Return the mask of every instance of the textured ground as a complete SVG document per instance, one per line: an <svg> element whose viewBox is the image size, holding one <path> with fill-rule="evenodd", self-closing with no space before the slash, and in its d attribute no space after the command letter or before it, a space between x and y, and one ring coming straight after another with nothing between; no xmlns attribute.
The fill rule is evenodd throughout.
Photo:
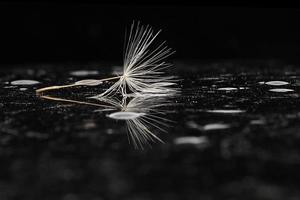
<svg viewBox="0 0 300 200"><path fill-rule="evenodd" d="M3 66L0 72L0 200L17 199L69 200L136 199L142 200L160 199L299 199L300 168L300 67L277 61L227 61L225 62L175 62L176 69L172 72L180 78L181 95L172 100L165 108L164 118L171 120L165 134L154 127L150 129L166 143L151 143L152 147L145 145L144 150L136 149L128 140L126 129L126 121L112 119L107 116L113 111L101 110L94 106L65 103L42 99L35 95L35 89L45 86L64 84L86 79L107 77L122 68L108 64L42 64L11 66ZM80 100L86 100L86 96L93 96L108 88L109 83L96 87L82 87L50 92L57 97Z"/></svg>

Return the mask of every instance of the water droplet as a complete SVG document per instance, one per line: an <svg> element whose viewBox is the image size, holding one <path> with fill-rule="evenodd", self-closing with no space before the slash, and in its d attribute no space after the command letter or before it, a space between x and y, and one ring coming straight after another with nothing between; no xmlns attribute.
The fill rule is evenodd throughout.
<svg viewBox="0 0 300 200"><path fill-rule="evenodd" d="M245 111L246 110L235 109L237 110L229 109L224 110L222 109L218 109L214 110L208 110L205 112L213 113L228 114L233 114L244 113Z"/></svg>
<svg viewBox="0 0 300 200"><path fill-rule="evenodd" d="M35 85L40 83L40 82L33 80L16 80L14 81L13 82L12 80L11 85Z"/></svg>
<svg viewBox="0 0 300 200"><path fill-rule="evenodd" d="M115 119L124 120L128 120L137 118L145 115L145 113L129 112L115 112L108 115L108 117Z"/></svg>
<svg viewBox="0 0 300 200"><path fill-rule="evenodd" d="M204 131L217 130L230 128L230 125L229 124L217 123L205 124L207 125L202 126L198 124L193 121L188 121L186 125L190 128L199 130L200 131Z"/></svg>
<svg viewBox="0 0 300 200"><path fill-rule="evenodd" d="M81 80L74 83L77 85L82 85L91 86L95 86L103 83L102 82L102 81L94 79L83 79L85 80Z"/></svg>
<svg viewBox="0 0 300 200"><path fill-rule="evenodd" d="M189 128L201 130L203 128L195 122L193 121L188 121L186 124Z"/></svg>
<svg viewBox="0 0 300 200"><path fill-rule="evenodd" d="M218 80L221 78L219 77L204 77L202 78L198 79L200 80Z"/></svg>
<svg viewBox="0 0 300 200"><path fill-rule="evenodd" d="M86 129L92 129L97 127L97 124L96 123L92 121L87 121L89 122L84 123L83 128Z"/></svg>
<svg viewBox="0 0 300 200"><path fill-rule="evenodd" d="M293 92L294 90L293 89L281 88L277 88L273 89L268 90L272 92L284 93L289 92Z"/></svg>
<svg viewBox="0 0 300 200"><path fill-rule="evenodd" d="M99 73L98 71L94 70L77 70L79 71L74 71L70 72L70 75L77 76L85 76L94 75L98 75Z"/></svg>
<svg viewBox="0 0 300 200"><path fill-rule="evenodd" d="M287 85L290 83L283 81L271 81L264 83L267 85L278 86Z"/></svg>
<svg viewBox="0 0 300 200"><path fill-rule="evenodd" d="M255 120L251 120L250 123L250 124L255 125L261 125L265 124L265 120L259 119Z"/></svg>
<svg viewBox="0 0 300 200"><path fill-rule="evenodd" d="M225 87L223 88L219 88L216 90L223 91L234 91L239 89L232 87Z"/></svg>
<svg viewBox="0 0 300 200"><path fill-rule="evenodd" d="M211 130L215 130L226 129L230 128L230 125L228 124L214 123L216 124L205 124L207 125L203 126L203 130L207 131Z"/></svg>
<svg viewBox="0 0 300 200"><path fill-rule="evenodd" d="M181 137L175 138L174 143L177 145L195 145L199 147L204 147L208 146L209 142L208 138L205 136L195 137L197 136L183 136L185 137Z"/></svg>
<svg viewBox="0 0 300 200"><path fill-rule="evenodd" d="M12 88L16 88L18 86L5 86L2 88L8 89Z"/></svg>
<svg viewBox="0 0 300 200"><path fill-rule="evenodd" d="M110 135L115 133L114 129L108 129L107 128L106 133Z"/></svg>

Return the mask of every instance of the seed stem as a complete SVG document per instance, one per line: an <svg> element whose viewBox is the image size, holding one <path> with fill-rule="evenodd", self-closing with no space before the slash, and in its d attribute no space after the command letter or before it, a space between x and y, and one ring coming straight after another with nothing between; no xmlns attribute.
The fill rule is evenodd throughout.
<svg viewBox="0 0 300 200"><path fill-rule="evenodd" d="M83 86L80 84L70 84L66 85L56 86L52 86L41 88L36 90L36 94L38 95L43 92L54 90L65 88L73 87L78 86ZM101 82L117 79L121 77L122 76L115 76L117 77L113 77L101 79L98 81L103 81Z"/></svg>

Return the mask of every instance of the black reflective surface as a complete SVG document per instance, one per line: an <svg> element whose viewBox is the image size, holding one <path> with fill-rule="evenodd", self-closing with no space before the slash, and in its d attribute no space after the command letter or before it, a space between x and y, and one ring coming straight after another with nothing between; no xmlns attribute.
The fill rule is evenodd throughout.
<svg viewBox="0 0 300 200"><path fill-rule="evenodd" d="M72 83L79 80L109 77L122 68L111 63L61 64L39 64L16 66L5 66L0 73L0 161L0 199L55 199L72 200L82 199L86 200L115 199L178 199L300 199L299 188L300 176L298 172L300 165L300 113L299 98L300 72L298 66L272 60L270 61L243 61L195 62L177 61L172 73L180 78L181 94L164 107L164 118L171 120L166 129L166 133L154 128L150 129L165 143L156 142L146 146L142 149L136 149L128 140L125 121L108 118L110 110L101 110L93 106L53 101L39 98L35 93L35 89L46 86ZM89 97L100 93L109 87L109 82L96 87L79 87L49 92L54 96L82 101Z"/></svg>

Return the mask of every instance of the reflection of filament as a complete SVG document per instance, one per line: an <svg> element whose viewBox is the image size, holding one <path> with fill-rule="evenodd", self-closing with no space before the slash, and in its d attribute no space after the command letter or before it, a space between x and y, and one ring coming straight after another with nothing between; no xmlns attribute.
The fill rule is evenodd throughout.
<svg viewBox="0 0 300 200"><path fill-rule="evenodd" d="M138 149L140 148L143 149L144 145L149 145L150 147L150 140L151 142L155 142L157 141L163 143L164 143L161 139L150 130L150 126L152 125L153 126L153 123L149 122L147 119L143 119L143 117L142 117L134 119L126 120L126 124L128 132L129 140L130 144L132 142L135 148ZM159 127L155 126L154 127L158 128ZM162 130L161 128L158 129Z"/></svg>
<svg viewBox="0 0 300 200"><path fill-rule="evenodd" d="M122 102L115 99L109 99L120 111L113 113L111 113L108 117L119 120L124 120L126 123L128 138L129 142L137 149L143 149L145 145L151 146L151 143L159 142L164 143L152 130L158 130L166 133L165 127L166 129L172 121L165 118L163 116L165 113L162 107L170 105L170 99L161 97L160 98L154 97L135 97L127 102L124 97ZM108 100L104 98L101 98L102 101L108 102Z"/></svg>
<svg viewBox="0 0 300 200"><path fill-rule="evenodd" d="M173 122L161 116L166 113L161 108L169 104L170 102L168 98L164 97L140 97L140 96L132 98L129 101L125 100L129 97L123 97L121 101L115 98L96 98L100 101L105 104L92 103L84 101L80 101L56 97L51 96L47 95L43 95L43 92L67 87L72 87L72 85L66 85L64 86L54 86L45 88L41 88L37 93L40 98L45 99L56 101L66 102L71 103L94 106L119 110L118 114L119 113L127 114L130 113L136 113L135 117L131 118L116 118L112 117L112 118L121 120L125 120L126 124L129 143L133 145L137 149L143 149L145 145L151 146L150 142L159 142L164 143L157 135L153 133L152 129L156 129L166 133L165 128L168 127L168 122ZM111 115L115 113L109 114Z"/></svg>
<svg viewBox="0 0 300 200"><path fill-rule="evenodd" d="M40 95L42 96L38 96L43 99L47 99L57 101L66 102L79 104L88 105L102 107L113 108L112 106L104 105L100 104L92 103L81 101L67 99L55 97L43 95Z"/></svg>

